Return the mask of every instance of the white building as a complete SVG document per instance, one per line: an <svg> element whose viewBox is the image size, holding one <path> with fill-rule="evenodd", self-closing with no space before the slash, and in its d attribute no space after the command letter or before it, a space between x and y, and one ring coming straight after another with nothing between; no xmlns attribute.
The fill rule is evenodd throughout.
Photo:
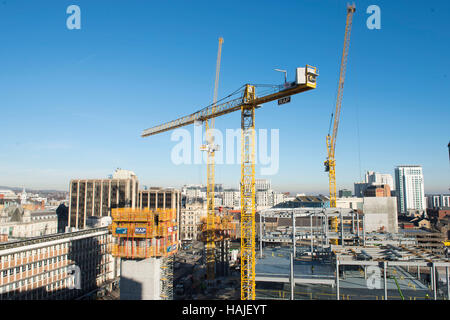
<svg viewBox="0 0 450 320"><path fill-rule="evenodd" d="M255 190L258 191L267 191L271 189L271 181L267 179L256 179L255 182Z"/></svg>
<svg viewBox="0 0 450 320"><path fill-rule="evenodd" d="M268 190L264 191L256 191L256 203L257 209L263 209L272 207L282 202L284 202L284 195L273 190Z"/></svg>
<svg viewBox="0 0 450 320"><path fill-rule="evenodd" d="M345 197L343 198L337 198L336 201L336 208L343 208L358 209L362 210L363 208L363 204L364 198L360 197Z"/></svg>
<svg viewBox="0 0 450 320"><path fill-rule="evenodd" d="M240 206L240 191L236 189L228 189L223 191L223 206L231 208L239 208Z"/></svg>
<svg viewBox="0 0 450 320"><path fill-rule="evenodd" d="M10 206L0 211L0 234L6 235L10 238L27 238L53 234L57 233L58 223L56 211L52 210L47 210L33 211L25 210L19 206Z"/></svg>
<svg viewBox="0 0 450 320"><path fill-rule="evenodd" d="M400 214L406 214L410 211L425 211L426 207L426 201L424 193L424 183L422 167L418 165L402 165L395 168L396 190L396 194L398 203L397 207Z"/></svg>
<svg viewBox="0 0 450 320"><path fill-rule="evenodd" d="M197 203L187 204L186 207L181 209L180 220L180 240L197 240L199 234L198 227L201 221L200 222L201 217L207 216L206 202L201 203Z"/></svg>
<svg viewBox="0 0 450 320"><path fill-rule="evenodd" d="M390 190L394 190L394 187L393 178L391 174L382 174L377 172L371 171L367 171L365 175L365 183L368 183L372 185L381 185L385 184L389 185L390 189Z"/></svg>
<svg viewBox="0 0 450 320"><path fill-rule="evenodd" d="M256 207L259 209L267 208L271 206L270 203L271 205L271 192L269 191L256 191L255 198L256 203Z"/></svg>
<svg viewBox="0 0 450 320"><path fill-rule="evenodd" d="M282 193L273 193L273 206L274 206L285 201L285 195Z"/></svg>

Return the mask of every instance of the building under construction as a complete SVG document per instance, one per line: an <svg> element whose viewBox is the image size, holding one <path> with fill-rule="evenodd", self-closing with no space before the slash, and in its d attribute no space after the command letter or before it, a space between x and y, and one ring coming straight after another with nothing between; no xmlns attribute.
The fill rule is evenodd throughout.
<svg viewBox="0 0 450 320"><path fill-rule="evenodd" d="M173 255L178 251L178 236L177 209L148 209L117 208L111 210L112 223L110 227L115 241L112 248L112 255L121 259L120 300L173 300Z"/></svg>
<svg viewBox="0 0 450 320"><path fill-rule="evenodd" d="M449 277L450 261L447 256L437 254L432 250L423 247L417 237L403 234L366 232L366 218L356 210L336 208L297 208L293 209L269 209L259 212L259 250L256 263L256 299L299 299L392 300L449 299L450 293ZM337 219L337 228L329 222ZM288 220L278 224L273 221ZM265 227L268 219L270 228Z"/></svg>
<svg viewBox="0 0 450 320"><path fill-rule="evenodd" d="M211 264L207 272L211 272L207 276L208 280L213 280L217 274L217 276L226 276L230 273L228 272L229 264L230 240L236 239L237 222L233 221L233 216L229 215L217 215L213 217L212 233L213 247L213 256L211 260L206 262ZM205 254L206 252L206 248L208 236L207 217L202 217L199 227L200 235L200 240L205 243Z"/></svg>

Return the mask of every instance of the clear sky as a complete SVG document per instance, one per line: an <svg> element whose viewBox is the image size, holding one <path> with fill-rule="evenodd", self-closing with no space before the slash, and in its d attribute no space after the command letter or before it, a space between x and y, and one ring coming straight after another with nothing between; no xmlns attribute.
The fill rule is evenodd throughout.
<svg viewBox="0 0 450 320"><path fill-rule="evenodd" d="M245 83L281 84L284 77L273 68L288 69L288 78L293 81L294 69L309 64L319 67L318 88L292 97L292 102L281 107L272 101L256 111L256 128L279 129L280 153L280 168L277 175L256 177L270 179L278 191L327 193L328 177L323 168L326 152L325 139L334 107L340 59L343 43L347 1L328 0L190 1L162 1L0 0L0 129L0 185L67 190L71 178L103 178L118 168L134 170L143 186L176 186L205 183L206 165L175 165L171 160L171 152L175 145L169 132L147 138L139 137L142 130L199 110L212 101L218 40L221 35L224 39L218 97L226 96ZM450 177L449 157L447 147L450 137L450 1L390 1L356 1L356 5L336 153L338 188L350 188L368 170L394 174L394 166L402 164L419 164L423 166L426 192L448 192ZM217 165L215 181L237 188L241 169L237 165ZM67 7L76 3L81 9L81 30L70 30L66 27ZM369 30L366 25L368 5L377 4L381 10L381 30ZM216 127L222 130L240 128L240 114L236 112L216 119Z"/></svg>

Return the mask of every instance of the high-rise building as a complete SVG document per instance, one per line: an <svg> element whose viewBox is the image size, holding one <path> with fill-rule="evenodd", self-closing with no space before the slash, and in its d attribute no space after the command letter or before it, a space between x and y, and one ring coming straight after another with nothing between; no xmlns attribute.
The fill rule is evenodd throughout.
<svg viewBox="0 0 450 320"><path fill-rule="evenodd" d="M392 175L390 174L384 174L372 171L367 171L365 175L365 182L370 184L371 185L389 185L390 190L394 190L394 185Z"/></svg>
<svg viewBox="0 0 450 320"><path fill-rule="evenodd" d="M69 220L68 224L69 228L82 229L86 227L86 219L90 216L110 216L111 212L111 208L122 208L127 207L136 208L138 205L138 191L139 183L136 175L132 171L117 169L111 177L106 179L74 179L70 181L69 190Z"/></svg>
<svg viewBox="0 0 450 320"><path fill-rule="evenodd" d="M424 183L422 167L418 165L402 165L395 168L396 190L396 194L398 203L397 207L400 214L406 214L410 211L425 211L426 207L426 202L424 192Z"/></svg>

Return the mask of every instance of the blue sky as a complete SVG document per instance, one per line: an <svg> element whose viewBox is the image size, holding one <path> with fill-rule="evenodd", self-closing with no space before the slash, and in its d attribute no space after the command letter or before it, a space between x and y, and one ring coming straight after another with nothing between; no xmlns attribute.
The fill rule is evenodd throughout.
<svg viewBox="0 0 450 320"><path fill-rule="evenodd" d="M224 37L219 89L219 98L227 95L245 83L281 84L284 77L273 68L286 69L292 81L295 68L309 64L319 67L318 88L292 97L292 102L281 107L272 101L256 111L256 128L280 130L280 169L275 176L257 176L270 179L278 191L327 193L328 178L322 167L326 156L325 138L334 104L344 34L346 1L329 0L279 1L92 1L62 0L46 1L0 0L0 102L1 108L0 185L67 190L70 178L104 178L118 167L133 170L144 186L180 186L186 183L205 183L206 165L176 165L171 162L171 151L177 143L170 140L170 132L146 138L139 137L142 130L199 110L211 102L213 94L218 37ZM336 154L338 188L352 188L366 169L393 174L396 164L420 164L424 168L425 192L448 192L450 173L447 145L449 141L450 93L450 3L446 1L356 1L357 10L354 19ZM240 165L217 165L216 181L237 188L240 175ZM66 7L76 3L81 9L81 30L68 30ZM368 30L366 7L376 3L381 9L381 30ZM235 113L216 119L216 127L222 130L240 127L240 113Z"/></svg>

